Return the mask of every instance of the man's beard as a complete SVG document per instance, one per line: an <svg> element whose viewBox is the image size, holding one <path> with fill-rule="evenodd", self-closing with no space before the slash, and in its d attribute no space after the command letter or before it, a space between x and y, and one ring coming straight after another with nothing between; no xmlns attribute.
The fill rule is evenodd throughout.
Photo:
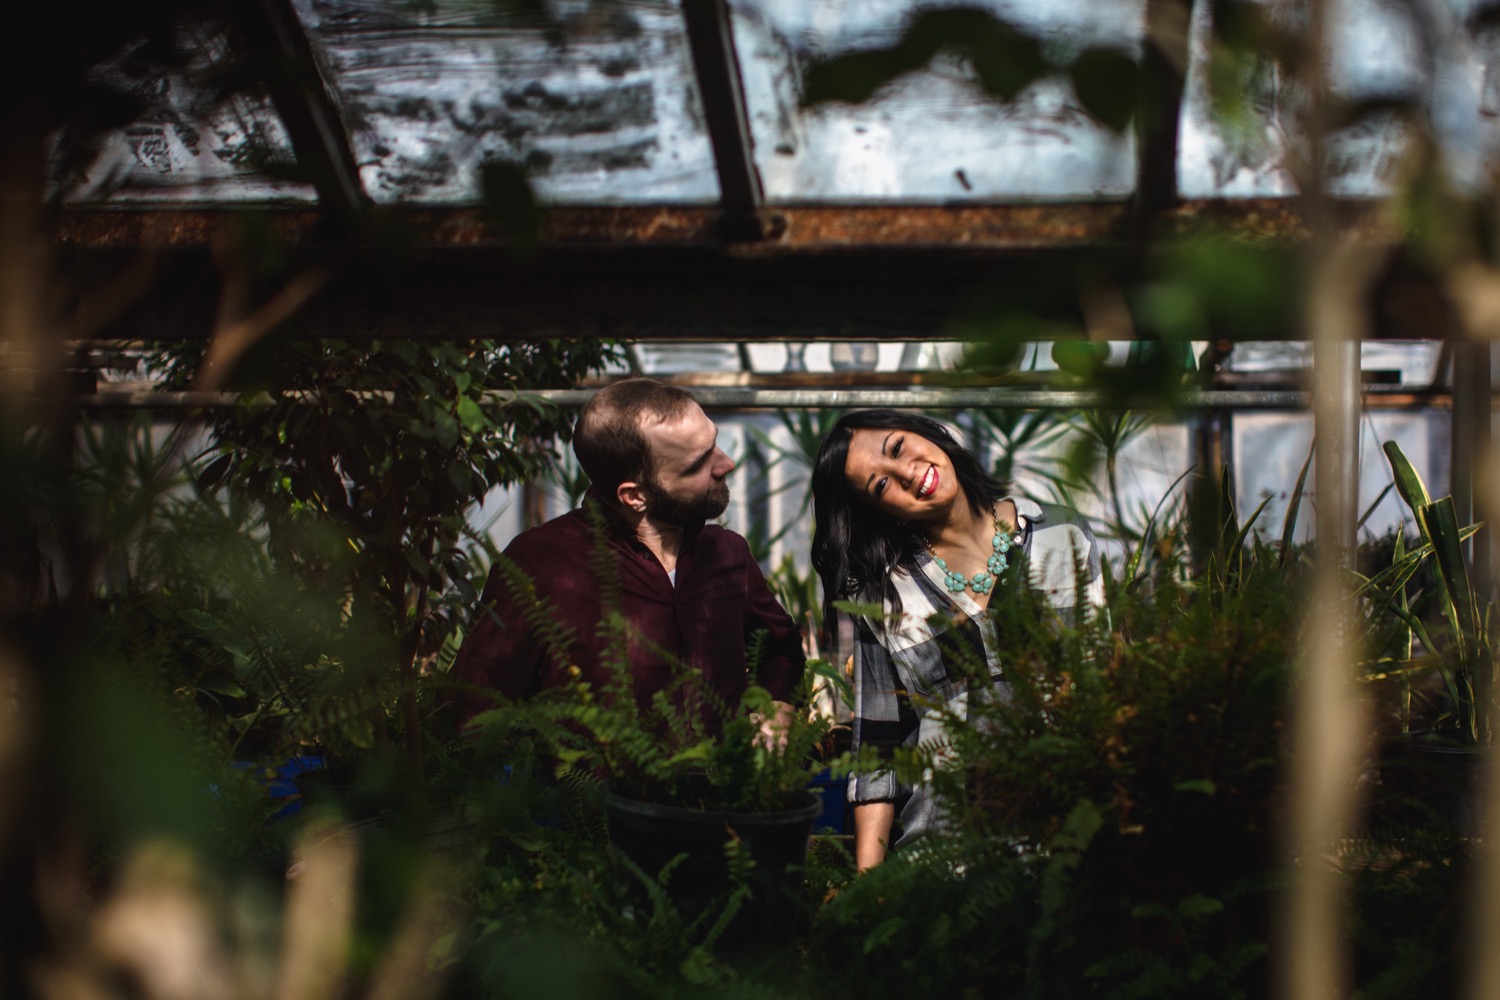
<svg viewBox="0 0 1500 1000"><path fill-rule="evenodd" d="M647 513L655 519L681 527L697 526L718 517L726 510L729 500L729 489L726 481L715 481L705 494L679 498L656 482L644 483L647 503Z"/></svg>

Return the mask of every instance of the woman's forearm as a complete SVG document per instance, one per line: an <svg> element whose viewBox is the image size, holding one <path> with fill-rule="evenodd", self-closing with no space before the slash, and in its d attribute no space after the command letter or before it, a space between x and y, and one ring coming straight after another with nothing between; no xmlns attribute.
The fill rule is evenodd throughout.
<svg viewBox="0 0 1500 1000"><path fill-rule="evenodd" d="M895 807L893 802L858 803L854 808L855 856L857 870L863 871L880 863L885 859L895 816Z"/></svg>

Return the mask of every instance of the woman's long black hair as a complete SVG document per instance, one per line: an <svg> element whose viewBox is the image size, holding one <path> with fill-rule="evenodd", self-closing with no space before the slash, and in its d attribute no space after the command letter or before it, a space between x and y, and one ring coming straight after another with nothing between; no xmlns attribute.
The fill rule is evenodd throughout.
<svg viewBox="0 0 1500 1000"><path fill-rule="evenodd" d="M833 601L850 599L895 601L889 576L900 565L914 570L917 553L924 547L921 532L873 509L849 484L845 472L850 440L857 429L900 430L916 434L936 444L949 458L964 492L974 510L984 510L1007 493L1007 485L986 473L971 453L959 444L943 423L923 415L895 409L874 409L851 412L839 419L822 443L812 474L815 525L812 543L812 562L822 581L824 600L824 622L833 623Z"/></svg>

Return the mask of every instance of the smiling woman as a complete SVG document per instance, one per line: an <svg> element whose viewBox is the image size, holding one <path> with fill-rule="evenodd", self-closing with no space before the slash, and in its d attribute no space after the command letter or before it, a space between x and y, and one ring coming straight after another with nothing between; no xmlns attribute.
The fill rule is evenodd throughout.
<svg viewBox="0 0 1500 1000"><path fill-rule="evenodd" d="M994 692L1005 685L999 637L987 609L1005 593L1004 584L1032 586L1064 621L1075 621L1079 611L1104 604L1099 554L1090 525L1075 511L1006 495L1006 486L988 475L938 420L895 410L869 410L848 414L835 425L820 448L812 479L816 521L812 558L824 587L825 617L834 614L834 601L855 600L866 605L855 620L853 751L868 745L887 763L899 747L931 754L934 764L942 759L944 715L963 712L973 689ZM905 782L888 763L852 776L848 796L854 804L856 860L862 870L882 861L889 847L908 844L943 825L944 814L927 781Z"/></svg>

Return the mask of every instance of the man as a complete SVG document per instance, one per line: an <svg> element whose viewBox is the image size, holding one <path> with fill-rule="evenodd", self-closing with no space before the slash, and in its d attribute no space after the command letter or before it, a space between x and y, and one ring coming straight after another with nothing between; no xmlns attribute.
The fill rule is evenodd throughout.
<svg viewBox="0 0 1500 1000"><path fill-rule="evenodd" d="M612 600L629 627L628 658L634 692L641 705L673 682L684 663L730 706L737 704L755 669L755 680L779 702L778 717L783 718L805 667L798 627L772 595L743 537L708 521L722 514L730 498L726 478L735 464L717 444L717 428L686 391L645 378L631 378L601 389L581 411L574 434L573 450L592 484L583 506L516 537L492 570L481 599L485 610L466 639L453 668L456 677L518 699L584 679L600 690L611 682L599 626ZM557 628L537 628L525 614L537 598L550 608ZM749 645L763 631L757 664L747 663ZM536 598L524 592L528 580Z"/></svg>

